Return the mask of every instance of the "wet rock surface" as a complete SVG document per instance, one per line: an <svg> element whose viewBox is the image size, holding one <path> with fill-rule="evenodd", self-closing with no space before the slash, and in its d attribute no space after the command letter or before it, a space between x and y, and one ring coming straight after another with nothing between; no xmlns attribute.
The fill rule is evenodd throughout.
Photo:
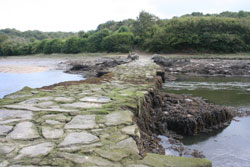
<svg viewBox="0 0 250 167"><path fill-rule="evenodd" d="M117 62L115 67L109 69L111 73L103 75L99 78L90 78L83 82L67 82L51 86L38 89L26 88L0 100L0 166L45 166L43 167L60 166L70 167L76 166L105 166L112 167L128 166L132 167L159 166L184 166L188 164L193 167L206 166L211 166L210 161L203 159L187 159L183 160L179 157L175 158L158 155L164 153L157 136L142 126L144 122L149 123L140 118L142 112L148 113L151 110L146 110L142 111L144 105L147 106L143 102L150 90L156 90L161 87L161 77L156 77L156 72L160 70L159 66L155 64L147 57L137 60L136 55L125 64ZM101 67L108 62L97 65ZM109 65L113 67L114 62ZM147 154L149 152L155 154ZM131 62L132 59L136 60Z"/></svg>
<svg viewBox="0 0 250 167"><path fill-rule="evenodd" d="M156 55L152 58L155 63L156 63L164 67L165 71L169 73L170 74L187 74L194 75L213 76L250 76L250 60L232 60L210 59L187 59L169 58L162 56Z"/></svg>
<svg viewBox="0 0 250 167"><path fill-rule="evenodd" d="M65 63L68 64L68 70L66 70L67 73L71 73L82 74L87 77L96 76L96 77L100 77L106 74L110 71L109 68L111 68L115 67L119 65L126 64L139 59L139 55L133 53L129 54L127 58L120 57L114 58L107 57L105 58L101 58L95 61L81 61L83 62L76 61L78 62L70 61Z"/></svg>
<svg viewBox="0 0 250 167"><path fill-rule="evenodd" d="M148 135L151 136L151 140L150 138L143 142L144 145L148 145L152 144L152 138L155 134L160 135L167 136L167 140L168 144L167 149L172 153L169 155L189 156L193 157L204 158L204 155L200 151L196 150L192 150L185 148L181 141L184 135L195 135L199 133L205 133L210 132L215 129L221 129L229 125L233 117L235 112L234 108L228 107L223 107L207 103L201 98L184 95L169 94L158 91L151 91L145 96L145 100L142 102L142 107L139 113L138 122L139 127ZM160 147L155 146L153 150L158 149L160 153L162 151ZM150 148L149 146L144 148Z"/></svg>
<svg viewBox="0 0 250 167"><path fill-rule="evenodd" d="M216 105L206 103L204 100L198 97L194 97L185 95L163 94L163 104L160 108L156 108L155 111L159 117L155 122L162 122L155 126L157 126L161 134L164 134L164 129L171 130L179 134L184 135L193 135L197 134L201 132L208 132L214 129L222 128L230 124L233 117L233 112L231 108L223 107Z"/></svg>

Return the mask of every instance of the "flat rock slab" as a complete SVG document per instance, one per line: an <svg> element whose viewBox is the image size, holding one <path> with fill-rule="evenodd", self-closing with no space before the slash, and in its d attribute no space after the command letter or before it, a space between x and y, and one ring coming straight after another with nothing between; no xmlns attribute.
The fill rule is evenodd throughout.
<svg viewBox="0 0 250 167"><path fill-rule="evenodd" d="M3 107L10 109L16 109L19 110L17 109L23 110L36 111L40 111L41 109L37 107L35 107L31 104L15 104L11 105L6 105Z"/></svg>
<svg viewBox="0 0 250 167"><path fill-rule="evenodd" d="M0 155L4 155L9 153L13 151L16 147L14 145L10 145L6 144L8 145L0 145Z"/></svg>
<svg viewBox="0 0 250 167"><path fill-rule="evenodd" d="M101 108L102 106L102 104L95 103L83 102L75 102L77 103L65 104L61 104L62 107L67 108L74 108L72 109L81 108Z"/></svg>
<svg viewBox="0 0 250 167"><path fill-rule="evenodd" d="M36 129L35 125L31 122L20 122L22 123L18 123L15 127L13 131L7 135L8 140L9 139L22 140L28 140L35 139L40 137Z"/></svg>
<svg viewBox="0 0 250 167"><path fill-rule="evenodd" d="M100 103L107 103L111 101L112 100L108 97L103 96L100 96L96 97L85 97L81 99L80 100L80 101L85 102Z"/></svg>
<svg viewBox="0 0 250 167"><path fill-rule="evenodd" d="M30 111L18 110L12 110L0 109L0 124L5 124L18 121L31 120L33 115L34 114Z"/></svg>
<svg viewBox="0 0 250 167"><path fill-rule="evenodd" d="M70 103L68 102L73 102L75 99L71 97L56 97L54 100L54 101L59 102L68 103L66 102Z"/></svg>
<svg viewBox="0 0 250 167"><path fill-rule="evenodd" d="M132 124L132 119L133 115L131 111L125 110L124 111L120 111L111 113L105 116L105 123L107 126L116 125L124 124L128 125Z"/></svg>
<svg viewBox="0 0 250 167"><path fill-rule="evenodd" d="M62 121L62 122L67 121L71 118L69 117L67 117L63 114L48 114L50 115L46 115L42 116L42 119L47 120L49 120Z"/></svg>
<svg viewBox="0 0 250 167"><path fill-rule="evenodd" d="M0 126L0 136L5 136L12 130L13 126L1 125Z"/></svg>
<svg viewBox="0 0 250 167"><path fill-rule="evenodd" d="M90 166L96 165L99 166L113 167L115 165L113 164L109 161L99 157L86 156L82 155L67 153L58 153L57 155L62 158L67 159L75 163L82 164L91 164Z"/></svg>
<svg viewBox="0 0 250 167"><path fill-rule="evenodd" d="M64 124L60 122L55 120L47 120L44 122L50 125L62 125Z"/></svg>
<svg viewBox="0 0 250 167"><path fill-rule="evenodd" d="M30 104L16 104L14 105L5 105L4 107L8 109L24 110L32 111L36 112L34 111L48 111L63 112L69 113L70 112L74 112L77 110L71 110L59 108L58 106L53 106L49 108L45 108L47 109L37 107Z"/></svg>
<svg viewBox="0 0 250 167"><path fill-rule="evenodd" d="M54 129L50 127L43 127L42 130L42 135L47 139L56 139L62 137L64 133L63 129Z"/></svg>
<svg viewBox="0 0 250 167"><path fill-rule="evenodd" d="M125 152L124 150L112 149L98 149L94 151L102 157L116 162L120 161L124 158L130 155L128 154L130 153Z"/></svg>
<svg viewBox="0 0 250 167"><path fill-rule="evenodd" d="M19 104L36 104L43 101L49 101L53 100L53 97L43 97L39 98L32 98L24 101Z"/></svg>
<svg viewBox="0 0 250 167"><path fill-rule="evenodd" d="M35 106L41 108L48 108L54 105L55 105L55 103L51 101L44 101L46 102L41 102L34 105Z"/></svg>
<svg viewBox="0 0 250 167"><path fill-rule="evenodd" d="M129 165L125 166L127 167L149 167L149 166L141 164L131 164Z"/></svg>
<svg viewBox="0 0 250 167"><path fill-rule="evenodd" d="M133 126L127 126L121 129L122 132L126 134L134 136L138 134L137 133L138 129L136 125L131 125Z"/></svg>
<svg viewBox="0 0 250 167"><path fill-rule="evenodd" d="M96 127L95 119L95 115L78 115L74 117L69 123L65 125L65 129L91 129Z"/></svg>
<svg viewBox="0 0 250 167"><path fill-rule="evenodd" d="M129 152L134 154L137 155L139 154L139 150L138 150L136 142L133 140L134 139L130 137L130 138L123 140L117 143L117 146L121 148L127 149Z"/></svg>
<svg viewBox="0 0 250 167"><path fill-rule="evenodd" d="M50 151L54 148L54 144L50 142L47 142L43 143L35 145L22 148L19 153L15 159L19 159L25 157L31 157L31 158L40 156L44 156L48 154L49 154Z"/></svg>
<svg viewBox="0 0 250 167"><path fill-rule="evenodd" d="M82 144L88 144L93 143L99 141L99 138L87 132L76 132L74 133L69 133L65 138L59 145L59 146L63 147L71 145Z"/></svg>

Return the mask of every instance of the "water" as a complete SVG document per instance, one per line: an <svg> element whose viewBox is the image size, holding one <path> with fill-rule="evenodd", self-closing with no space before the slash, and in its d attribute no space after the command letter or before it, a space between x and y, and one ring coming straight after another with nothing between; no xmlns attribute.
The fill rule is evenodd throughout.
<svg viewBox="0 0 250 167"><path fill-rule="evenodd" d="M38 88L44 86L46 86L65 81L81 80L85 79L80 75L70 74L65 73L62 71L56 70L51 71L39 72L21 74L5 73L0 73L0 98L4 97L6 95L17 91L22 89L23 87L27 86L33 88Z"/></svg>
<svg viewBox="0 0 250 167"><path fill-rule="evenodd" d="M213 164L213 167L250 167L250 133L249 129L250 125L250 117L245 117L241 118L237 118L231 122L231 123L227 128L220 130L207 134L201 134L197 136L184 137L183 143L189 148L193 149L197 149L203 152L207 159L211 160ZM179 76L177 81L167 82L164 86L165 91L170 93L183 94L190 94L194 96L204 97L209 102L216 104L229 106L233 106L250 110L250 78L235 78L213 77L191 77Z"/></svg>

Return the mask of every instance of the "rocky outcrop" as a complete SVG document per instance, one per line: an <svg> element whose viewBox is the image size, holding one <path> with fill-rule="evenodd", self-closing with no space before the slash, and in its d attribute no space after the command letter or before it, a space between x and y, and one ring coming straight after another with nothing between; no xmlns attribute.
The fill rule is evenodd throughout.
<svg viewBox="0 0 250 167"><path fill-rule="evenodd" d="M115 67L122 64L126 64L139 59L139 56L136 54L128 54L130 55L126 58L119 57L115 58L111 58L107 57L108 58L103 58L93 62L94 61L76 61L78 62L71 61L67 62L68 69L66 71L67 73L71 73L82 74L86 77L95 76L100 77L108 73L109 70L107 69Z"/></svg>
<svg viewBox="0 0 250 167"><path fill-rule="evenodd" d="M250 74L250 60L229 60L207 59L195 59L173 58L169 58L162 56L156 55L152 58L155 63L156 63L160 65L164 68L166 72L176 74L190 74L195 75L214 76L249 76Z"/></svg>
<svg viewBox="0 0 250 167"><path fill-rule="evenodd" d="M181 135L193 135L197 134L201 132L208 132L214 129L217 129L225 127L230 124L233 117L233 110L230 108L220 106L207 103L202 99L198 97L194 97L190 96L182 95L169 94L161 92L155 90L150 92L142 103L139 119L142 124L141 125L145 131L162 135L165 135L169 133L169 131L173 131Z"/></svg>

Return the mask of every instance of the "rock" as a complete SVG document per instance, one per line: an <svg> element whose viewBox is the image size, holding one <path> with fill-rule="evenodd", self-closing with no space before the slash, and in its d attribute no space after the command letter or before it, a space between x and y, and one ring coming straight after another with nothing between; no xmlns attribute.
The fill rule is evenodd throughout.
<svg viewBox="0 0 250 167"><path fill-rule="evenodd" d="M85 102L100 103L107 103L111 101L112 100L108 97L102 96L98 96L100 97L85 97L81 99L80 100L80 101Z"/></svg>
<svg viewBox="0 0 250 167"><path fill-rule="evenodd" d="M5 124L13 122L21 121L30 120L32 119L33 113L31 111L17 110L12 110L0 109L0 124Z"/></svg>
<svg viewBox="0 0 250 167"><path fill-rule="evenodd" d="M121 160L129 155L128 153L120 149L121 150L117 149L98 149L94 151L102 157L106 159L108 159L116 162L121 161Z"/></svg>
<svg viewBox="0 0 250 167"><path fill-rule="evenodd" d="M72 110L72 109L70 110L66 109L62 109L56 106L52 106L49 108L39 108L29 104L15 104L11 105L6 105L3 107L10 109L22 110L37 111L49 111L64 112L76 112L76 110Z"/></svg>
<svg viewBox="0 0 250 167"><path fill-rule="evenodd" d="M233 115L232 108L224 107L212 104L207 103L201 98L194 97L185 95L180 95L164 93L160 95L163 96L164 101L161 104L161 110L147 119L150 121L146 123L149 129L160 134L166 134L170 131L173 131L178 134L183 135L194 135L202 132L206 132L213 129L223 128L227 126L231 122ZM154 110L152 113L156 113L159 109L155 107L151 109ZM152 97L147 98L153 98L159 95L152 95ZM148 126L150 123L150 127Z"/></svg>
<svg viewBox="0 0 250 167"><path fill-rule="evenodd" d="M9 163L8 161L4 160L1 162L0 161L0 166L3 167L7 167Z"/></svg>
<svg viewBox="0 0 250 167"><path fill-rule="evenodd" d="M19 104L36 104L43 101L49 101L53 100L53 97L48 96L48 97L34 98L29 99L22 102Z"/></svg>
<svg viewBox="0 0 250 167"><path fill-rule="evenodd" d="M136 155L137 155L139 154L139 150L138 150L136 142L133 140L134 139L130 137L130 138L123 140L117 143L117 146L121 148L126 149L130 152Z"/></svg>
<svg viewBox="0 0 250 167"><path fill-rule="evenodd" d="M41 102L34 105L35 106L41 108L48 108L54 105L55 105L55 103L51 101L44 101L46 102Z"/></svg>
<svg viewBox="0 0 250 167"><path fill-rule="evenodd" d="M135 136L139 134L139 131L137 125L133 125L131 126L127 126L121 129L122 132L129 135Z"/></svg>
<svg viewBox="0 0 250 167"><path fill-rule="evenodd" d="M59 108L58 106L53 107L55 106L52 107L47 109L39 109L39 111L52 111L53 113L53 111L57 112L61 112L70 113L79 112L77 110L69 109L71 110Z"/></svg>
<svg viewBox="0 0 250 167"><path fill-rule="evenodd" d="M0 156L3 155L7 154L13 151L16 147L13 145L5 144L7 145L0 145Z"/></svg>
<svg viewBox="0 0 250 167"><path fill-rule="evenodd" d="M95 115L78 115L74 117L69 123L65 125L65 129L91 129L96 127L95 119Z"/></svg>
<svg viewBox="0 0 250 167"><path fill-rule="evenodd" d="M7 167L42 167L39 165L40 166L30 165L26 166L28 165L12 165ZM45 167L52 167L50 166L42 166Z"/></svg>
<svg viewBox="0 0 250 167"><path fill-rule="evenodd" d="M35 111L39 111L43 110L37 107L32 106L34 105L28 104L14 104L12 105L6 105L3 107L10 109L16 109L19 110L17 109L23 110Z"/></svg>
<svg viewBox="0 0 250 167"><path fill-rule="evenodd" d="M51 115L46 115L42 116L42 119L48 120L52 120L64 122L69 120L70 118L71 117L67 117L63 114L49 114Z"/></svg>
<svg viewBox="0 0 250 167"><path fill-rule="evenodd" d="M102 145L100 142L99 143L95 143L86 145L72 145L64 147L60 147L58 150L66 152L76 152L81 150L81 152L86 152L90 153L90 152L92 153L96 147L101 147Z"/></svg>
<svg viewBox="0 0 250 167"><path fill-rule="evenodd" d="M50 153L50 151L54 148L54 144L50 142L44 142L46 143L42 143L35 145L22 148L19 153L15 158L16 159L20 159L24 157L32 157L30 158L41 156L45 156Z"/></svg>
<svg viewBox="0 0 250 167"><path fill-rule="evenodd" d="M189 99L185 99L186 102L193 102L193 100Z"/></svg>
<svg viewBox="0 0 250 167"><path fill-rule="evenodd" d="M71 145L82 144L89 144L99 141L99 138L87 132L72 132L74 133L69 133L65 138L59 145L59 146L63 147Z"/></svg>
<svg viewBox="0 0 250 167"><path fill-rule="evenodd" d="M48 127L43 127L42 130L42 134L45 138L50 139L54 139L62 137L64 133L63 129L55 129Z"/></svg>
<svg viewBox="0 0 250 167"><path fill-rule="evenodd" d="M45 121L47 124L54 125L64 125L60 122L55 120L47 120Z"/></svg>
<svg viewBox="0 0 250 167"><path fill-rule="evenodd" d="M0 136L5 136L12 130L13 126L1 125L0 126Z"/></svg>
<svg viewBox="0 0 250 167"><path fill-rule="evenodd" d="M17 124L12 132L8 134L7 138L9 139L20 140L28 140L35 139L40 137L36 129L35 125L31 122L22 122Z"/></svg>
<svg viewBox="0 0 250 167"><path fill-rule="evenodd" d="M149 166L141 164L131 164L129 165L125 166L127 167L149 167Z"/></svg>
<svg viewBox="0 0 250 167"><path fill-rule="evenodd" d="M132 119L133 115L131 111L125 110L124 111L120 111L111 113L105 116L105 123L107 126L116 125L124 124L127 125L131 125L132 123Z"/></svg>
<svg viewBox="0 0 250 167"><path fill-rule="evenodd" d="M53 100L57 102L69 103L74 101L75 99L71 97L57 97Z"/></svg>
<svg viewBox="0 0 250 167"><path fill-rule="evenodd" d="M102 107L102 104L95 103L81 102L77 102L75 103L65 104L61 104L62 107L67 108L98 108Z"/></svg>
<svg viewBox="0 0 250 167"><path fill-rule="evenodd" d="M87 156L77 154L65 153L61 153L63 152L57 154L57 155L62 158L67 159L75 163L80 164L88 164L92 165L103 166L111 167L114 165L109 161L99 157Z"/></svg>
<svg viewBox="0 0 250 167"><path fill-rule="evenodd" d="M106 71L97 71L96 77L101 77L106 74L110 73Z"/></svg>

